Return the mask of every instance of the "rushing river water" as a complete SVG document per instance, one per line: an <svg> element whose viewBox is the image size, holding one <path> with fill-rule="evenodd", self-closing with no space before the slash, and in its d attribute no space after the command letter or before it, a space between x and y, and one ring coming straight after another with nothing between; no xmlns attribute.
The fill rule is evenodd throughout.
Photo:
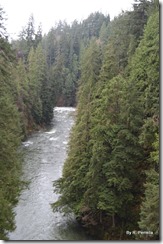
<svg viewBox="0 0 163 244"><path fill-rule="evenodd" d="M53 191L53 181L61 177L63 165L66 157L66 150L70 132L74 119L73 115L75 110L74 108L55 107L54 112L54 117L51 128L46 131L41 131L33 134L27 141L23 143L22 150L24 151L23 174L22 179L30 182L28 188L22 191L19 202L15 210L16 216L15 218L17 227L15 231L9 234L9 239L12 240L88 240L88 237L80 227L74 217L67 217L58 212L53 213L50 204L57 200L58 196Z"/></svg>

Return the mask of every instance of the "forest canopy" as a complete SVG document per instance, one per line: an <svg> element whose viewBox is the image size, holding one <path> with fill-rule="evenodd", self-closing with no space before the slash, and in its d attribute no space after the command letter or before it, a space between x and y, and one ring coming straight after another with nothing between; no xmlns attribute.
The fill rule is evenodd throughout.
<svg viewBox="0 0 163 244"><path fill-rule="evenodd" d="M61 178L54 182L54 191L60 194L58 200L52 204L53 211L62 211L67 214L73 212L82 226L96 239L109 240L159 240L159 116L159 68L160 63L159 54L159 2L155 0L135 0L132 11L124 11L111 21L109 15L105 15L99 12L91 13L88 18L80 22L74 20L71 25L62 20L51 28L47 34L43 35L41 25L36 29L33 15L30 16L27 24L21 32L18 39L9 43L5 23L4 10L0 6L0 132L0 239L6 240L8 232L13 231L15 227L14 212L13 208L16 204L23 184L20 179L22 157L19 152L20 145L32 132L45 127L50 123L53 117L53 107L58 106L71 106L76 107L75 123L72 129L68 149L68 155L64 165ZM128 231L135 231L133 235L127 235Z"/></svg>

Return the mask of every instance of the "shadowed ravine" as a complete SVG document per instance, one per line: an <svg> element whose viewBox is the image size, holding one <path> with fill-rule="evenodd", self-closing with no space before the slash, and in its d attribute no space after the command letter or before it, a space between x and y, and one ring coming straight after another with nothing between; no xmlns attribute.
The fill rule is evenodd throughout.
<svg viewBox="0 0 163 244"><path fill-rule="evenodd" d="M88 238L76 221L74 217L67 217L58 212L53 213L50 204L57 200L57 195L53 191L53 181L57 179L61 176L63 166L66 156L66 149L69 137L70 130L73 124L74 117L73 116L75 109L73 108L56 107L54 110L54 117L51 128L47 131L41 131L33 134L27 141L23 143L22 149L24 153L23 172L23 180L30 181L29 188L22 191L19 202L15 210L16 216L15 218L17 227L15 231L9 234L9 239L12 240L86 240Z"/></svg>

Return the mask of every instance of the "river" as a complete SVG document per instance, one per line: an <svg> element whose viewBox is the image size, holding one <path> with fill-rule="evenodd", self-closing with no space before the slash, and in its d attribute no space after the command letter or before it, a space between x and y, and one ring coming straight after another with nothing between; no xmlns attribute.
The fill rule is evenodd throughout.
<svg viewBox="0 0 163 244"><path fill-rule="evenodd" d="M66 158L67 149L67 145L69 138L70 131L74 122L74 116L75 110L74 108L56 107L54 110L54 117L51 126L46 130L34 133L29 137L27 141L23 142L22 149L24 153L23 170L22 180L29 181L29 186L21 192L21 195L18 204L14 210L16 215L15 217L16 225L17 226L14 232L9 233L9 239L13 240L88 240L89 238L78 224L73 216L69 217L65 216L59 212L53 212L50 204L57 200L58 196L53 191L53 181L57 179L61 176L64 162Z"/></svg>

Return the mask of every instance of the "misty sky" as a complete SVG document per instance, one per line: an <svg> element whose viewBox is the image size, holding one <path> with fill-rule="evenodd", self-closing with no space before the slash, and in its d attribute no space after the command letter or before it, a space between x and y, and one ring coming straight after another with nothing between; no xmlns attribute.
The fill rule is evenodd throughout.
<svg viewBox="0 0 163 244"><path fill-rule="evenodd" d="M55 23L61 20L66 20L70 24L73 20L77 19L79 21L88 17L89 14L96 11L100 11L104 14L109 14L112 20L116 16L123 10L128 10L132 9L132 4L135 0L0 0L0 6L5 10L7 19L5 25L10 36L15 37L19 34L22 29L28 22L29 16L33 13L35 22L36 29L39 23L43 24L42 25L43 33L47 33L51 27L55 26Z"/></svg>

